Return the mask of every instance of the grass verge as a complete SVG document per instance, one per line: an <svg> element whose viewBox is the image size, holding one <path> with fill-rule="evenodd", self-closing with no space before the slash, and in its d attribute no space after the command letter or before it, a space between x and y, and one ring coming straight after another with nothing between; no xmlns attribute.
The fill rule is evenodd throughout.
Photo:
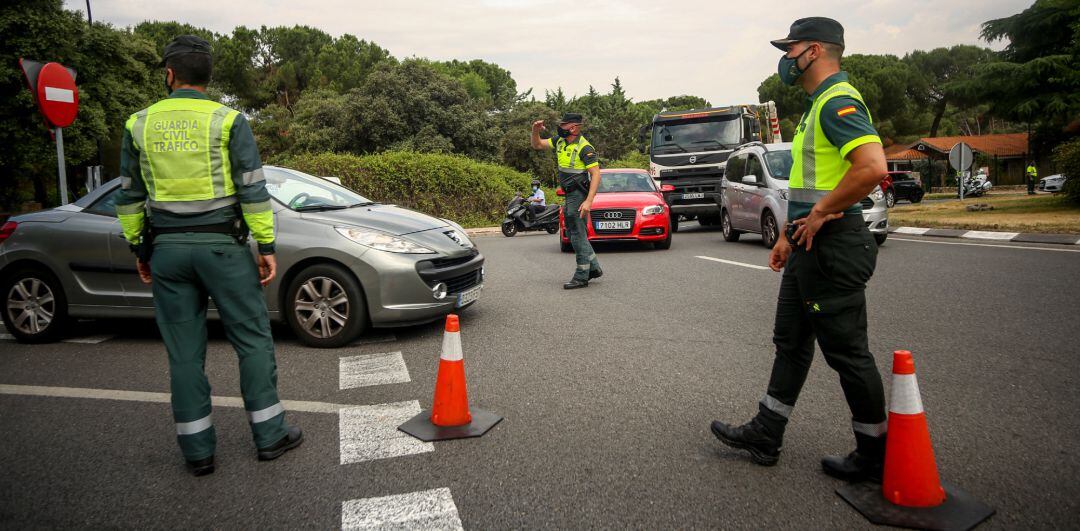
<svg viewBox="0 0 1080 531"><path fill-rule="evenodd" d="M1080 234L1080 209L1066 201L1063 196L1040 194L1035 196L1021 195L993 195L961 201L957 199L933 203L899 204L889 212L890 226L904 226L974 230L1049 233ZM966 211L967 205L986 204L993 206L994 210Z"/></svg>

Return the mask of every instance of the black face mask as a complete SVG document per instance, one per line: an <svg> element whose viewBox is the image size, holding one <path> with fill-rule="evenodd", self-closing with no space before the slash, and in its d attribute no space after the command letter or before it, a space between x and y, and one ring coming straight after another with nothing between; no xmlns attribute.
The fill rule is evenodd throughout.
<svg viewBox="0 0 1080 531"><path fill-rule="evenodd" d="M572 136L572 134L570 130L559 127L557 130L557 133L559 137L565 139L571 136Z"/></svg>

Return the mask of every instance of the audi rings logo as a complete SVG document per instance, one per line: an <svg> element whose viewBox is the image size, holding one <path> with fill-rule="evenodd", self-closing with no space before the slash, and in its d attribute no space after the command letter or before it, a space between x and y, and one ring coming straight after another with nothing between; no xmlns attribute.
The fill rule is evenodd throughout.
<svg viewBox="0 0 1080 531"><path fill-rule="evenodd" d="M622 214L623 213L615 211L617 212L605 212L602 216L606 219L618 219L622 218Z"/></svg>
<svg viewBox="0 0 1080 531"><path fill-rule="evenodd" d="M697 156L695 155L689 157L689 163L693 164L696 163L697 159Z"/></svg>

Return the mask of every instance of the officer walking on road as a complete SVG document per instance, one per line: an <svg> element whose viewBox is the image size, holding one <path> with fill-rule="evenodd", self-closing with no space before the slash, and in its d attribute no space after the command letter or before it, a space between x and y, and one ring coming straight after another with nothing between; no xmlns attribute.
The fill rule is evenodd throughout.
<svg viewBox="0 0 1080 531"><path fill-rule="evenodd" d="M826 457L821 461L826 474L852 481L868 479L880 481L884 458L886 411L881 377L868 347L865 286L876 266L877 245L863 222L859 203L886 175L886 163L881 144L864 101L839 66L844 47L843 27L833 19L814 17L794 21L786 38L771 42L786 53L779 62L780 79L790 85L799 84L809 96L793 141L788 218L784 235L771 252L769 266L776 271L783 270L774 329L775 358L766 395L760 402L757 415L745 425L733 426L715 420L710 429L724 444L749 451L755 464L774 465L778 460L785 429L813 360L815 337L829 366L837 371L851 414L857 449L846 457Z"/></svg>
<svg viewBox="0 0 1080 531"><path fill-rule="evenodd" d="M590 280L601 277L603 273L593 249L588 240L587 225L589 221L589 213L600 183L598 154L591 144L580 134L584 119L578 113L565 113L558 126L557 137L542 140L539 135L544 126L544 120L538 120L532 124L531 144L534 149L553 149L557 156L560 186L565 191L564 217L569 239L574 249L577 266L572 279L564 285L564 289L575 289L587 287Z"/></svg>
<svg viewBox="0 0 1080 531"><path fill-rule="evenodd" d="M227 338L239 356L242 394L260 460L272 460L302 443L301 429L286 424L284 410L276 392L277 371L267 310L260 285L265 286L275 277L274 218L259 155L250 126L242 114L207 98L205 91L212 72L210 44L195 36L179 36L165 47L163 61L168 98L132 115L126 122L121 154L122 191L115 207L125 236L137 254L136 266L143 283L152 283L156 320L169 355L171 401L178 443L192 473L198 476L213 473L216 436L211 417L210 386L204 371L207 343L206 317L208 296L212 298L221 316ZM258 268L245 243L249 229L259 246Z"/></svg>
<svg viewBox="0 0 1080 531"><path fill-rule="evenodd" d="M1027 187L1027 191L1028 195L1035 195L1035 185L1038 179L1038 174L1037 169L1033 161L1028 164L1026 169Z"/></svg>

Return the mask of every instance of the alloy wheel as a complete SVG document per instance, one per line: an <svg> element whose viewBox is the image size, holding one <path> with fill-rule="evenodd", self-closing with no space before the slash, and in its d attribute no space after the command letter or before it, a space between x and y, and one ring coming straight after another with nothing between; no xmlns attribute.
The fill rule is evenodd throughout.
<svg viewBox="0 0 1080 531"><path fill-rule="evenodd" d="M329 338L341 333L348 322L350 315L350 308L348 295L340 284L332 278L321 276L317 276L309 279L300 286L294 301L294 311L297 321L306 333L317 338Z"/></svg>
<svg viewBox="0 0 1080 531"><path fill-rule="evenodd" d="M53 321L56 311L55 295L46 283L38 278L28 277L17 281L8 292L6 307L12 325L21 332L28 335L38 334L46 330Z"/></svg>

